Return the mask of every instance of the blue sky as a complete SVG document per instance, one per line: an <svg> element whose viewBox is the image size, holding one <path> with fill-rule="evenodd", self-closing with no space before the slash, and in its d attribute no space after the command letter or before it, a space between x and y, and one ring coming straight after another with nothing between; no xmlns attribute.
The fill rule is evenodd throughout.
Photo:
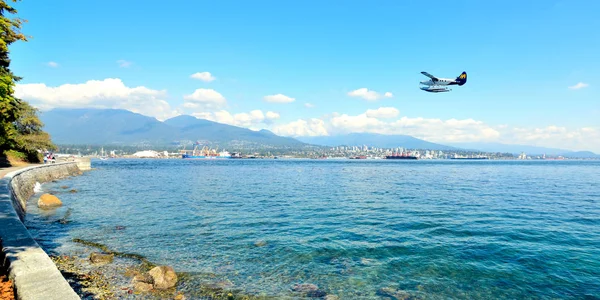
<svg viewBox="0 0 600 300"><path fill-rule="evenodd" d="M251 128L268 128L285 135L335 134L356 131L411 134L428 140L445 142L494 141L552 146L571 144L573 148L600 151L600 142L586 141L600 136L600 100L597 85L600 67L599 1L379 1L176 1L169 5L162 1L25 1L15 4L21 18L29 20L22 30L33 39L11 46L12 70L23 78L18 95L44 109L55 107L122 107L162 119L184 113ZM468 73L468 83L448 93L433 94L420 91L417 84L425 78L420 71L427 71L437 76L454 78L464 71ZM347 93L361 88L394 95L370 101L359 97L350 97ZM90 87L87 81L116 78L122 81L121 92L107 93L114 85ZM184 100L198 89L211 89L223 96L225 102L206 102L207 93ZM264 96L280 94L296 99L290 103L268 103ZM209 72L215 79L209 82L190 78L196 72ZM384 119L372 111L383 107L388 114ZM270 111L273 118L260 118L256 110L264 114ZM64 84L82 84L78 89L70 88ZM119 60L126 61L127 67L119 67ZM147 90L129 90L144 86ZM579 82L584 88L573 89Z"/></svg>

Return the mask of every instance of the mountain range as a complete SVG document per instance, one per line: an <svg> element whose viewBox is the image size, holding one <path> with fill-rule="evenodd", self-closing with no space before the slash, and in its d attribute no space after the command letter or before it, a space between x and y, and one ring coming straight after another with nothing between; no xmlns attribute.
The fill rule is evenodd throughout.
<svg viewBox="0 0 600 300"><path fill-rule="evenodd" d="M237 148L278 148L297 149L315 145L332 147L337 146L360 146L365 145L381 148L392 148L401 147L411 149L450 150L468 150L490 152L498 152L518 154L524 152L530 155L562 155L567 157L588 158L600 158L600 155L587 151L576 152L563 149L493 143L465 143L445 145L430 142L406 135L386 135L371 133L353 133L344 135L294 138L279 136L266 129L257 131L197 118L187 115L181 115L161 122L157 119L122 109L55 109L40 113L40 118L44 125L44 130L50 134L53 141L59 145L69 144L74 145L171 145L188 144L198 141L204 144L215 144L222 147Z"/></svg>
<svg viewBox="0 0 600 300"><path fill-rule="evenodd" d="M576 153L570 150L564 149L543 147L526 145L511 144L493 143L489 143L473 142L471 143L453 143L450 145L464 149L476 149L480 151L509 153L518 154L524 152L529 155L562 155L568 153Z"/></svg>
<svg viewBox="0 0 600 300"><path fill-rule="evenodd" d="M40 114L41 121L45 124L44 128L51 136L55 144L124 145L163 145L199 142L210 144L216 144L231 147L255 147L262 146L271 147L290 148L306 146L306 144L292 138L279 136L267 130L255 131L248 129L197 118L187 115L181 115L162 122L154 118L120 109L54 109Z"/></svg>

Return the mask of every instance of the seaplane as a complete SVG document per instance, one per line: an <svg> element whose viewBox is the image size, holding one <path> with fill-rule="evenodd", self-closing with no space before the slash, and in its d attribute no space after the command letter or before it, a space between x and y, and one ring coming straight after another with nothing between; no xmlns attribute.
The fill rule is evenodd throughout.
<svg viewBox="0 0 600 300"><path fill-rule="evenodd" d="M466 72L462 72L458 77L454 79L448 78L439 78L432 75L426 72L420 72L431 79L426 81L422 81L419 83L426 86L419 88L425 91L434 93L445 92L449 92L452 90L446 86L454 85L463 86L467 81L467 76Z"/></svg>

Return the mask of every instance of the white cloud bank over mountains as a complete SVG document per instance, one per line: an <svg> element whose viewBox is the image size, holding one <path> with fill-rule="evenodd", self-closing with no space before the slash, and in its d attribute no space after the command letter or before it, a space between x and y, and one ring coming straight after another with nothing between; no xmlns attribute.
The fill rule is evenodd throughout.
<svg viewBox="0 0 600 300"><path fill-rule="evenodd" d="M268 111L264 113L260 110L253 110L248 113L242 113L232 114L225 110L221 110L214 112L207 112L193 113L192 115L196 117L213 121L226 124L244 127L253 127L262 123L269 124L276 120L280 118L280 116L277 112Z"/></svg>
<svg viewBox="0 0 600 300"><path fill-rule="evenodd" d="M76 84L65 84L55 87L49 87L42 83L32 84L17 84L15 88L15 96L19 98L27 101L34 106L42 110L46 110L54 108L80 108L84 107L99 108L122 108L146 115L164 119L177 114L166 100L167 93L166 90L154 90L143 86L133 87L127 87L119 78L108 78L103 80L90 80L84 83Z"/></svg>
<svg viewBox="0 0 600 300"><path fill-rule="evenodd" d="M168 96L166 90L155 90L142 86L128 87L119 78L108 78L103 80L92 80L78 84L65 84L55 87L50 87L42 83L32 84L17 84L15 91L16 96L43 110L54 108L122 108L162 120L182 114L188 114L222 123L252 128L267 128L280 135L296 137L305 136L331 135L355 132L367 132L385 134L404 134L439 143L468 142L500 142L504 143L563 148L600 152L600 127L567 128L553 125L539 128L520 128L503 125L495 126L473 119L453 119L443 120L439 119L402 116L396 107L382 107L367 110L362 114L352 115L335 112L318 118L304 118L286 123L280 123L280 113L272 111L252 110L248 112L232 113L226 110L228 102L225 96L212 89L197 89L191 93L183 96L183 105L174 108L166 100ZM265 96L264 101L279 103L291 103L296 99L280 94ZM364 93L354 93L359 97L372 99L386 97L367 89ZM307 108L313 106L304 104Z"/></svg>
<svg viewBox="0 0 600 300"><path fill-rule="evenodd" d="M201 88L195 90L192 94L186 95L183 97L185 101L184 107L194 109L199 108L204 110L209 109L215 109L225 107L227 103L225 97L218 92L212 89L205 89Z"/></svg>
<svg viewBox="0 0 600 300"><path fill-rule="evenodd" d="M480 121L469 119L458 120L454 119L445 120L430 118L412 118L404 116L385 121L381 115L373 114L373 110L368 110L360 115L352 115L336 113L320 118L301 119L285 124L278 125L273 128L274 133L282 135L295 137L302 136L314 136L344 134L357 132L364 133L395 134L409 135L429 141L440 143L479 142L498 142L508 144L522 144L526 145L578 150L588 150L600 153L600 127L587 127L570 129L553 125L540 128L528 128L510 127L505 125L493 126ZM381 108L376 111L393 111L389 108Z"/></svg>

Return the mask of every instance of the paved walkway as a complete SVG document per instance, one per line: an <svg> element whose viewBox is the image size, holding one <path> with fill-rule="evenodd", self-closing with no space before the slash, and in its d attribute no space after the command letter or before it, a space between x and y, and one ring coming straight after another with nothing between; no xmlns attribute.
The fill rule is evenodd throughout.
<svg viewBox="0 0 600 300"><path fill-rule="evenodd" d="M25 165L13 167L0 167L0 179L4 177L7 174L14 171L25 168L31 166L36 165L38 164L27 164L29 165Z"/></svg>
<svg viewBox="0 0 600 300"><path fill-rule="evenodd" d="M17 299L28 300L46 299L61 300L74 300L81 299L67 282L48 255L39 246L32 237L15 211L12 198L10 197L8 185L9 179L4 177L8 173L25 168L44 164L31 164L19 166L0 168L0 238L2 238L2 250L5 256L4 260L0 265L9 265L9 271L13 280L14 290L17 294ZM76 163L69 164L56 164L57 174L53 174L52 168L34 168L31 174L25 175L26 180L37 180L38 177L46 179L58 178L59 174L65 173L69 167Z"/></svg>

